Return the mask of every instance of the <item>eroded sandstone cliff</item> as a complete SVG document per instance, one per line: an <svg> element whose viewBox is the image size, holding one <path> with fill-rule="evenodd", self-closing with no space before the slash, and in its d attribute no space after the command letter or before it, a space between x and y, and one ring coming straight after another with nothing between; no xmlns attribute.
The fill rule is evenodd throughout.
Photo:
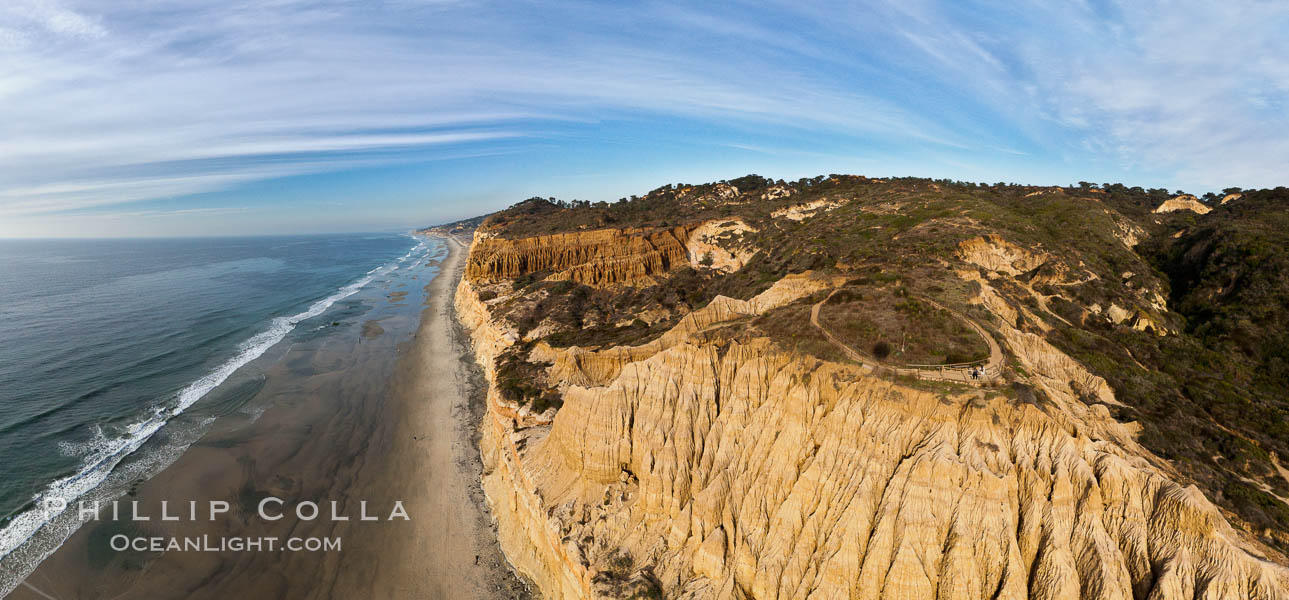
<svg viewBox="0 0 1289 600"><path fill-rule="evenodd" d="M508 557L550 597L589 598L655 590L669 597L843 598L1276 598L1289 582L1282 569L1247 552L1219 512L1196 491L1178 485L1132 439L1132 432L1076 400L1079 393L1110 394L1109 388L1034 335L1008 330L1007 342L1033 373L1050 402L1020 402L989 392L945 396L869 377L853 369L779 352L764 342L706 343L692 324L650 345L556 358L565 402L550 424L521 423L500 407L494 390L484 436L487 487ZM472 328L480 360L484 365L511 338L492 322L466 279L461 284L457 306Z"/></svg>
<svg viewBox="0 0 1289 600"><path fill-rule="evenodd" d="M472 248L466 272L467 277L479 279L514 279L528 274L551 271L553 279L568 279L591 286L608 286L618 284L638 284L650 281L649 277L686 263L688 254L686 244L692 227L678 227L654 231L605 229L512 239L485 237L477 240Z"/></svg>
<svg viewBox="0 0 1289 600"><path fill-rule="evenodd" d="M666 240L629 241L642 233L594 231L509 241L486 229L476 236L469 271L457 291L456 306L490 382L483 433L484 483L507 557L549 598L1069 598L1289 598L1289 575L1276 554L1239 528L1172 463L1140 443L1141 426L1114 416L1124 405L1106 380L1049 341L1051 331L1074 322L1060 316L1057 304L1086 302L1078 290L1107 280L1083 263L991 234L965 236L947 252L942 267L969 292L965 305L995 336L1008 357L1006 385L941 385L877 376L858 365L794 350L746 325L816 301L857 280L848 268L787 273L747 300L717 296L642 341L584 346L552 344L524 332L512 317L529 293L508 282L533 272L599 287L664 276L698 246L688 237L702 222L666 230L679 243L679 262L658 262ZM496 384L501 356L518 348L562 399L562 406L538 412L505 396ZM1138 300L1153 313L1166 310L1153 283L1119 296ZM1084 311L1126 328L1133 317L1113 302ZM593 268L610 275L577 277L577 268ZM627 241L631 252L609 248L606 240ZM726 270L738 271L753 259L745 256ZM705 235L700 243L720 245L720 235ZM1115 248L1131 248L1107 230ZM1035 290L1069 290L1069 298Z"/></svg>

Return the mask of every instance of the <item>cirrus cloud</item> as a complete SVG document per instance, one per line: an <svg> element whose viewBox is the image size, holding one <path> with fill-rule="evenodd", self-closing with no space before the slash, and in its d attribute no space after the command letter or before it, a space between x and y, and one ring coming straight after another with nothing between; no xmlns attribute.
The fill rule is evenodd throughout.
<svg viewBox="0 0 1289 600"><path fill-rule="evenodd" d="M596 123L625 119L676 143L681 152L700 155L712 146L758 148L804 157L840 140L891 160L871 165L924 165L924 172L983 177L1001 172L1015 180L1106 177L1204 187L1282 185L1289 149L1286 97L1289 90L1289 44L1282 35L1289 11L1279 4L1252 0L1217 4L1194 2L955 3L924 1L849 3L710 3L697 7L658 2L621 5L563 1L550 3L443 2L138 0L128 3L40 0L12 0L0 8L0 216L32 218L149 199L181 197L279 177L524 148L540 153L552 145L629 143L596 135ZM670 131L677 118L710 130L697 144L689 132Z"/></svg>

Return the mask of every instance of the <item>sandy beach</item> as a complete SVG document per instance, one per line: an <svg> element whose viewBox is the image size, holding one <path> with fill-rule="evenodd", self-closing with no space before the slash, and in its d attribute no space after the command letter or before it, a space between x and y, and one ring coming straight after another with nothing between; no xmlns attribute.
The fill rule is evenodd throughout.
<svg viewBox="0 0 1289 600"><path fill-rule="evenodd" d="M448 251L428 286L419 280L390 285L399 289L376 290L369 314L341 315L337 332L291 348L260 382L251 383L244 406L263 410L231 410L220 417L204 437L157 476L141 481L121 502L126 513L135 501L148 522L104 516L87 523L11 594L10 598L527 598L527 591L500 554L479 482L480 465L475 426L483 408L481 380L453 316L452 296L464 263L465 245L460 239L446 239ZM160 551L112 548L113 538L124 534L127 538L282 539L339 539L342 548L316 551ZM319 518L300 518L294 508L308 500L321 506ZM205 512L210 501L228 501L230 511L210 521ZM259 509L265 498L282 498L282 505L267 505L282 519L264 520ZM173 522L161 521L163 500L183 517ZM347 520L330 519L332 502ZM189 502L198 505L197 519L189 519Z"/></svg>
<svg viewBox="0 0 1289 600"><path fill-rule="evenodd" d="M528 596L500 552L480 484L480 463L475 425L484 412L483 382L453 314L452 297L462 272L467 245L454 237L448 238L449 254L442 264L443 273L428 286L428 299L413 347L401 361L394 382L397 403L403 406L403 417L397 421L392 452L379 477L370 483L373 496L380 490L404 500L409 512L427 517L399 524L399 534L388 539L392 546L382 551L401 558L377 564L370 586L358 579L335 597L354 598L369 590L371 598L515 598ZM420 477L407 477L407 473L421 473Z"/></svg>

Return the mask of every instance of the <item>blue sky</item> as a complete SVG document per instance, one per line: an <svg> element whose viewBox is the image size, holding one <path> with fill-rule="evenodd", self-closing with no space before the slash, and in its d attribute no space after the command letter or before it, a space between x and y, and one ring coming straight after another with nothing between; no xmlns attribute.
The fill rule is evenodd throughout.
<svg viewBox="0 0 1289 600"><path fill-rule="evenodd" d="M275 0L111 1L6 0L0 4L0 236L210 235L404 229L492 211L532 195L609 201L673 182L699 183L753 173L787 179L835 172L1048 184L1111 182L1192 191L1289 185L1289 4L1281 2L1096 1L1042 2L647 2L491 2L412 0Z"/></svg>

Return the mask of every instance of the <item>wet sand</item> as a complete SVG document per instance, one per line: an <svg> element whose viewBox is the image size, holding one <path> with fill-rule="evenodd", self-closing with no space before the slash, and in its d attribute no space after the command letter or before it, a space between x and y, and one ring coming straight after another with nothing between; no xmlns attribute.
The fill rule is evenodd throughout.
<svg viewBox="0 0 1289 600"><path fill-rule="evenodd" d="M483 408L481 381L452 313L452 297L465 259L462 241L450 238L439 276L405 299L424 302L421 312L386 304L387 313L351 316L353 327L292 348L262 379L249 406L263 406L263 414L239 410L220 416L208 433L171 465L118 501L122 519L112 520L109 513L85 525L8 597L25 599L46 598L526 598L526 589L503 560L480 487L476 427ZM340 539L341 549L313 551L114 551L111 543L116 536L206 539L211 546L235 538ZM301 520L292 510L303 501L315 501L321 508L318 518ZM258 512L259 503L269 496L285 500L285 505L268 504L270 514L285 513L281 520L265 521ZM230 512L208 520L210 500L229 502ZM149 521L129 520L133 500ZM160 521L162 500L179 521ZM332 502L347 520L331 520ZM363 501L373 521L360 520ZM191 519L189 501L196 501L197 519ZM367 327L375 315L381 325Z"/></svg>
<svg viewBox="0 0 1289 600"><path fill-rule="evenodd" d="M486 510L486 499L480 487L481 466L477 444L477 426L485 408L482 377L472 360L465 337L455 319L452 300L464 263L465 245L457 238L449 238L449 255L441 266L444 273L430 284L428 301L413 347L400 363L394 386L405 411L396 426L395 449L372 489L386 490L396 498L407 498L408 511L430 517L409 522L405 532L388 540L394 544L388 551L397 556L418 558L384 562L377 570L372 598L504 598L527 597L525 589L512 573L497 544L495 531ZM361 587L339 597L356 598ZM408 477L404 474L420 472L428 476Z"/></svg>

